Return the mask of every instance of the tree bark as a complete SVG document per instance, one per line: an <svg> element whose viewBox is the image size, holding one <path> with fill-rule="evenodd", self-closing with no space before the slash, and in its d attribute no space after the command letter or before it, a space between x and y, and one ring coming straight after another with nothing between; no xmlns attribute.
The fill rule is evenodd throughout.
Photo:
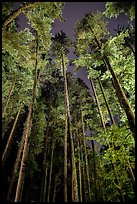
<svg viewBox="0 0 137 204"><path fill-rule="evenodd" d="M93 165L94 169L93 173L94 175L94 184L95 188L94 186L95 192L95 201L98 202L98 196L97 185L97 181L96 183L97 179L97 171L96 166L95 153L94 141L92 140L91 140L93 155Z"/></svg>
<svg viewBox="0 0 137 204"><path fill-rule="evenodd" d="M98 79L99 85L104 99L107 109L110 119L113 125L114 123L115 125L115 120L114 119L110 108L107 100L105 94L104 89L102 85L102 83L99 77L96 79Z"/></svg>
<svg viewBox="0 0 137 204"><path fill-rule="evenodd" d="M42 174L41 189L40 198L40 202L45 202L46 194L46 188L47 182L46 183L47 178L46 180L47 174L47 167L46 163L47 159L47 149L48 141L49 127L50 117L51 116L49 116L47 124L45 137L44 144L44 150L43 159L42 170ZM50 115L51 105L49 107L49 115Z"/></svg>
<svg viewBox="0 0 137 204"><path fill-rule="evenodd" d="M31 2L27 4L23 6L22 6L18 9L15 11L14 12L14 13L7 17L4 22L2 26L2 28L4 28L9 24L22 13L29 8L35 7L33 6L37 3L35 2Z"/></svg>
<svg viewBox="0 0 137 204"><path fill-rule="evenodd" d="M3 116L7 108L11 95L14 89L16 83L16 79L15 79L11 88L7 97L6 103L4 107L2 113L3 111Z"/></svg>
<svg viewBox="0 0 137 204"><path fill-rule="evenodd" d="M22 150L23 150L24 140L25 130L24 133L22 136L22 137L19 147L15 163L12 171L9 188L7 197L7 201L11 200L10 199L11 193L13 189L13 187L15 180L18 169L19 164L21 156Z"/></svg>
<svg viewBox="0 0 137 204"><path fill-rule="evenodd" d="M86 173L87 178L88 188L89 202L92 202L91 193L90 178L89 173L89 169L87 156L87 152L85 140L85 134L84 123L82 111L82 105L80 108L81 113L81 117L82 131L82 136L84 148L84 155L85 159Z"/></svg>
<svg viewBox="0 0 137 204"><path fill-rule="evenodd" d="M15 119L13 126L8 139L4 152L2 158L2 162L3 168L4 168L6 160L10 152L11 147L13 139L13 135L18 119L18 118L20 114L20 112L22 108L22 104L21 104Z"/></svg>
<svg viewBox="0 0 137 204"><path fill-rule="evenodd" d="M49 179L48 192L47 198L47 202L50 202L50 196L51 182L52 175L53 161L54 147L54 142L55 144L54 138L53 138L51 150L51 159L50 168Z"/></svg>
<svg viewBox="0 0 137 204"><path fill-rule="evenodd" d="M64 202L67 202L67 139L68 135L67 137L68 131L68 107L67 108L68 104L67 91L67 85L66 72L66 68L65 68L63 55L62 53L62 58L61 56L62 62L63 73L64 81L64 85L65 101L65 112L66 110L65 115L65 129L64 144Z"/></svg>
<svg viewBox="0 0 137 204"><path fill-rule="evenodd" d="M69 130L70 135L71 151L72 170L72 202L78 202L78 198L77 181L76 171L75 158L74 147L72 131L72 126L70 116L69 101L67 85L66 71L66 67L65 66L63 52L61 57L62 59L62 65L64 80L64 90L65 94L66 110L66 123L69 123L69 129L68 129L68 125L66 124L67 125L65 129L67 130ZM65 158L66 160L66 155L67 155L66 151L67 145L67 132L66 130L65 136L64 153ZM67 169L65 166L65 175L67 170ZM66 191L66 186L64 186L64 190ZM66 163L65 161L65 165L66 167ZM64 202L68 202L66 201L64 200Z"/></svg>
<svg viewBox="0 0 137 204"><path fill-rule="evenodd" d="M93 79L90 79L90 81L93 92L95 99L98 109L100 118L101 124L104 130L106 131L106 129L104 121L102 112L99 101L97 95L93 82Z"/></svg>
<svg viewBox="0 0 137 204"><path fill-rule="evenodd" d="M36 88L38 80L39 80L40 74L37 69L37 65L38 63L37 59L38 53L38 35L36 38L36 57L35 70L34 83L32 93L32 101L30 105L29 110L28 116L26 120L26 125L25 130L26 128L25 136L25 140L24 144L23 153L22 157L20 170L19 175L16 191L15 201L13 202L21 202L23 189L24 182L25 176L26 165L28 153L29 143L29 138L31 131L32 121L33 105L34 107L35 96Z"/></svg>

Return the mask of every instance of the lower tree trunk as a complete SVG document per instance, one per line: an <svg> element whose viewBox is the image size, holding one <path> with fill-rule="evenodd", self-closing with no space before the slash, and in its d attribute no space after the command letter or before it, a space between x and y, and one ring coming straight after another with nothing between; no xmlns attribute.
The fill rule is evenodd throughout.
<svg viewBox="0 0 137 204"><path fill-rule="evenodd" d="M2 158L2 162L3 168L4 168L6 160L10 152L11 147L13 139L13 135L18 119L18 118L20 114L20 112L22 108L22 104L21 104L15 119L13 126L8 139L4 152Z"/></svg>
<svg viewBox="0 0 137 204"><path fill-rule="evenodd" d="M54 148L54 144L55 142L53 137L51 152L51 161L50 166L49 179L48 192L47 198L47 202L50 202L50 195L51 183L52 175L53 161Z"/></svg>
<svg viewBox="0 0 137 204"><path fill-rule="evenodd" d="M10 182L8 193L7 197L7 201L10 201L11 191L12 193L14 183L16 178L16 175L17 173L20 160L22 151L23 150L24 138L25 135L23 133L22 137L19 147L16 159L12 172Z"/></svg>
<svg viewBox="0 0 137 204"><path fill-rule="evenodd" d="M3 114L3 116L7 108L11 95L15 87L16 82L16 78L13 83L11 88L7 97L6 103L2 111Z"/></svg>
<svg viewBox="0 0 137 204"><path fill-rule="evenodd" d="M82 129L82 134L84 149L85 162L86 170L86 174L87 178L88 188L89 202L92 202L91 193L90 178L89 173L89 169L87 156L87 152L85 140L85 134L84 123L82 111L82 106L80 109L81 113L81 117Z"/></svg>
<svg viewBox="0 0 137 204"><path fill-rule="evenodd" d="M27 159L28 151L29 137L31 132L32 118L31 119L32 113L32 104L30 107L28 116L26 122L27 120L25 129L25 138L23 152L21 163L21 165L19 175L16 191L15 200L14 202L21 202L23 190L25 175L26 171Z"/></svg>

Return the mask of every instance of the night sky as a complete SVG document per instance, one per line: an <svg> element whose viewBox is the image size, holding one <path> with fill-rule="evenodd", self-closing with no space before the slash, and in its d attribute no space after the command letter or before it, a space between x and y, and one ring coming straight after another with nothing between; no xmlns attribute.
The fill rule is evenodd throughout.
<svg viewBox="0 0 137 204"><path fill-rule="evenodd" d="M62 30L74 41L75 40L74 33L73 29L77 21L78 21L84 17L85 15L85 13L89 13L91 11L101 11L101 12L105 11L105 6L106 2L65 2L65 5L63 11L63 16L65 19L65 21L63 22L58 21L60 20L55 20L54 25L52 29L52 34L54 35ZM114 18L108 19L110 18L105 18L109 21L108 28L111 35L116 35L116 32L112 29L117 29L117 25L119 24L121 26L126 26L128 22L129 18L123 14L120 14L116 19ZM88 79L87 78L87 73L85 68L82 68L77 71L76 75L74 75L73 66L69 66L68 65L67 70L72 73L74 77L78 77L82 79L90 89L91 91L91 87ZM27 19L24 14L20 14L19 18L18 19L18 23L20 26L19 30L23 30L25 27L29 27L29 25L27 23ZM69 59L75 59L75 55L73 53L74 49L72 48L69 53L68 55ZM15 9L17 9L20 5L21 4L16 2L15 5Z"/></svg>

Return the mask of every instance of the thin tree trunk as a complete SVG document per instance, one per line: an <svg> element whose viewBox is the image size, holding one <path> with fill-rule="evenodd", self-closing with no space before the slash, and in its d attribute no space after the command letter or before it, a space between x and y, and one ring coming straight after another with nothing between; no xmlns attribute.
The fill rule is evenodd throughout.
<svg viewBox="0 0 137 204"><path fill-rule="evenodd" d="M6 130L10 122L8 121L3 125L2 126L2 140L4 137L5 132L6 134ZM10 113L9 112L8 119L10 119L13 112L14 107L17 97L17 93L16 95L16 96L13 101L13 102ZM17 92L19 91L20 87L17 89Z"/></svg>
<svg viewBox="0 0 137 204"><path fill-rule="evenodd" d="M30 105L29 110L28 116L26 120L27 121L26 124L25 140L24 144L23 153L22 157L20 170L19 175L16 191L15 201L13 202L21 202L22 197L23 187L25 177L26 163L28 154L29 142L29 138L31 131L32 121L32 117L33 109L35 98L35 94L37 83L39 79L40 75L39 70L37 70L37 66L38 62L37 60L38 50L38 35L36 38L36 55L35 72L35 76L33 88L32 93L32 101Z"/></svg>
<svg viewBox="0 0 137 204"><path fill-rule="evenodd" d="M35 2L31 2L25 5L20 7L18 10L14 11L14 13L7 17L4 22L2 26L3 29L5 27L9 24L22 13L29 8L35 7L33 6L37 3Z"/></svg>
<svg viewBox="0 0 137 204"><path fill-rule="evenodd" d="M44 144L43 156L42 171L42 175L41 179L42 177L41 183L41 187L40 198L40 202L45 202L46 194L47 178L47 167L46 163L47 159L47 155L48 141L49 128L50 118L51 106L51 102L50 100L49 109L49 113L47 114L49 114L46 130Z"/></svg>
<svg viewBox="0 0 137 204"><path fill-rule="evenodd" d="M104 130L106 130L105 123L103 117L102 111L100 105L97 95L94 85L93 80L91 77L90 81L93 92L95 99L98 109L100 117L101 124Z"/></svg>
<svg viewBox="0 0 137 204"><path fill-rule="evenodd" d="M71 141L71 153L72 169L72 202L78 202L78 198L77 181L76 170L75 159L74 146L72 132L72 126L70 117L69 102L68 92L67 85L66 72L66 68L64 62L64 57L62 53L62 64L64 80L64 90L65 94L66 110L66 114L67 120L65 121L69 123L70 143ZM66 136L65 137L65 142L66 144L64 144L65 148L64 148L65 150L64 155L66 159L66 149L67 145L66 140L67 140ZM65 175L66 173L66 167L65 169ZM65 191L66 189L66 185L64 189ZM67 128L68 130L68 127L64 128L66 129ZM64 134L67 135L67 131L66 134ZM66 166L66 161L65 164ZM68 201L63 201L66 202Z"/></svg>
<svg viewBox="0 0 137 204"><path fill-rule="evenodd" d="M106 97L105 94L104 89L102 85L102 83L99 77L97 78L99 83L102 94L107 108L110 119L113 125L114 123L115 125L115 120L114 119L110 108Z"/></svg>
<svg viewBox="0 0 137 204"><path fill-rule="evenodd" d="M19 147L15 163L12 171L9 188L7 197L7 201L11 200L10 199L11 193L13 189L13 187L15 180L18 169L19 164L21 156L22 150L23 150L24 140L25 130L24 133L22 136L22 137Z"/></svg>
<svg viewBox="0 0 137 204"><path fill-rule="evenodd" d="M85 140L85 134L84 123L82 111L82 107L80 107L81 115L81 119L82 129L82 133L83 137L82 135L83 140L84 150L85 161L86 169L86 173L88 185L88 190L89 198L89 202L92 202L91 193L90 178L89 173L89 169L87 156L87 152Z"/></svg>
<svg viewBox="0 0 137 204"><path fill-rule="evenodd" d="M26 165L28 153L29 143L29 137L31 132L31 128L30 128L31 126L30 121L32 121L31 117L32 115L32 104L30 107L28 116L26 122L27 120L25 128L26 129L25 132L25 139L24 143L23 152L21 163L19 174L19 176L16 190L15 201L13 202L21 202L23 190L25 175Z"/></svg>
<svg viewBox="0 0 137 204"><path fill-rule="evenodd" d="M79 201L82 202L82 180L81 167L81 163L80 150L80 146L78 137L78 133L77 135L77 139L78 151L78 162L79 176Z"/></svg>
<svg viewBox="0 0 137 204"><path fill-rule="evenodd" d="M78 173L79 187L79 202L82 202L82 174L81 163L80 148L80 144L78 130L78 123L76 117L75 117L76 131L76 140L77 144L78 158Z"/></svg>
<svg viewBox="0 0 137 204"><path fill-rule="evenodd" d="M18 118L20 114L20 112L22 108L22 104L21 104L15 119L13 126L8 139L4 152L2 158L2 164L4 168L5 164L5 163L8 156L10 152L11 147L13 139L13 135L18 119Z"/></svg>
<svg viewBox="0 0 137 204"><path fill-rule="evenodd" d="M13 83L11 88L7 97L6 103L2 111L3 114L3 116L7 108L11 95L12 94L16 83L16 78Z"/></svg>
<svg viewBox="0 0 137 204"><path fill-rule="evenodd" d="M109 60L107 56L105 54L102 59L103 59L104 63L105 63L107 68L110 72L111 73L114 85L114 87L116 90L117 96L121 105L122 108L124 108L129 124L131 132L132 131L134 138L135 136L135 115L132 110L127 98L122 88L118 79L109 62ZM97 45L99 49L101 49L101 45L98 39L94 36L94 38ZM93 34L94 35L94 33L91 27L90 26L91 31Z"/></svg>
<svg viewBox="0 0 137 204"><path fill-rule="evenodd" d="M125 41L125 42L129 48L130 48L134 55L135 57L135 50L126 38Z"/></svg>
<svg viewBox="0 0 137 204"><path fill-rule="evenodd" d="M51 182L52 175L53 161L54 148L54 144L55 142L53 137L53 140L51 150L51 159L50 168L49 179L48 192L47 198L47 202L50 202L50 196Z"/></svg>
<svg viewBox="0 0 137 204"><path fill-rule="evenodd" d="M67 86L66 71L66 67L65 69L63 54L62 55L62 66L63 70L64 84L65 101L65 111L66 109L65 118L65 129L64 144L64 202L67 202L67 190L68 192L67 187L67 139L68 135L67 137L68 131L68 107L67 109L68 104L67 99L68 101L67 96Z"/></svg>
<svg viewBox="0 0 137 204"><path fill-rule="evenodd" d="M92 139L91 141L93 154L93 160L94 172L93 170L94 175L94 179L95 193L95 201L98 202L98 196L97 185L97 181L96 183L97 179L97 171L96 166L95 153L94 141Z"/></svg>

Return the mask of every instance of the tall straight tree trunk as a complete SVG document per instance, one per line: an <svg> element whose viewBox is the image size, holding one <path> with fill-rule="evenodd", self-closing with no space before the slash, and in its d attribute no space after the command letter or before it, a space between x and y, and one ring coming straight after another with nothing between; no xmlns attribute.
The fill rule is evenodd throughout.
<svg viewBox="0 0 137 204"><path fill-rule="evenodd" d="M96 165L95 152L94 142L95 141L91 140L93 155L93 162L94 172L93 170L94 178L94 184L95 188L94 186L95 190L95 199L97 203L98 201L98 196L97 185L97 181L96 183L97 179L97 172Z"/></svg>
<svg viewBox="0 0 137 204"><path fill-rule="evenodd" d="M36 2L31 2L25 5L20 7L18 10L14 11L14 13L7 17L4 22L2 26L3 29L5 27L9 24L22 13L26 10L26 9L31 8L35 5Z"/></svg>
<svg viewBox="0 0 137 204"><path fill-rule="evenodd" d="M80 145L80 141L79 134L78 129L79 131L78 122L77 116L75 116L75 120L76 132L76 140L77 144L78 158L78 174L79 188L79 202L82 202L83 201L82 196L82 168L81 165L82 167L81 160Z"/></svg>
<svg viewBox="0 0 137 204"><path fill-rule="evenodd" d="M107 68L110 72L112 76L113 84L114 82L114 87L116 91L116 93L122 108L124 109L129 123L130 129L132 131L134 138L135 136L135 115L131 108L131 107L125 94L117 77L110 64L108 57L105 54L102 59L103 59L104 63L105 63ZM90 28L92 33L93 33L95 41L99 49L101 49L101 45L100 41L96 38L93 31L91 27Z"/></svg>
<svg viewBox="0 0 137 204"><path fill-rule="evenodd" d="M78 136L78 131L76 131L77 136L76 134L77 139L77 143L78 153L78 163L79 177L78 176L79 180L79 202L82 202L82 175L81 170L82 172L81 167L81 162L80 149L80 144Z"/></svg>
<svg viewBox="0 0 137 204"><path fill-rule="evenodd" d="M105 94L104 89L102 85L102 83L99 77L96 79L98 79L99 85L104 99L107 109L110 119L113 125L114 123L115 125L115 120L114 119L110 108L106 97Z"/></svg>
<svg viewBox="0 0 137 204"><path fill-rule="evenodd" d="M45 202L46 195L46 191L47 181L46 183L47 179L47 167L46 163L47 159L47 153L48 143L49 127L50 120L51 104L51 100L50 102L49 107L49 111L48 115L49 113L47 124L45 136L44 143L43 157L42 170L42 175L41 179L42 177L41 183L41 187L40 198L40 202Z"/></svg>
<svg viewBox="0 0 137 204"><path fill-rule="evenodd" d="M67 91L67 85L66 72L66 68L64 62L63 53L61 58L62 60L63 75L64 79L64 85L65 101L65 129L64 144L64 202L67 202L67 139L68 135L67 137L68 131L68 107L67 108L68 104Z"/></svg>
<svg viewBox="0 0 137 204"><path fill-rule="evenodd" d="M81 114L81 118L82 130L82 134L84 149L84 155L85 159L86 173L88 185L88 192L89 198L89 202L92 202L91 193L90 178L89 173L89 169L87 156L87 152L85 140L85 134L84 123L82 111L82 103L80 108Z"/></svg>
<svg viewBox="0 0 137 204"><path fill-rule="evenodd" d="M35 95L37 83L39 79L40 75L40 73L38 69L38 63L37 59L38 53L38 35L36 38L36 55L35 72L35 76L33 88L32 93L32 101L30 105L29 110L28 116L26 120L27 121L26 124L25 140L24 145L22 158L21 163L19 175L16 191L15 200L14 202L21 202L23 189L24 182L25 176L26 165L28 153L29 143L29 137L31 132L32 120L32 116L34 103L35 99Z"/></svg>
<svg viewBox="0 0 137 204"><path fill-rule="evenodd" d="M94 85L93 80L91 77L90 81L93 92L95 99L98 109L100 118L101 124L104 130L106 130L105 123L103 117L102 111L100 105L96 91Z"/></svg>
<svg viewBox="0 0 137 204"><path fill-rule="evenodd" d="M6 160L8 156L9 155L13 140L13 134L18 120L20 113L20 112L22 108L22 103L19 108L18 112L15 119L13 126L8 139L6 146L4 150L4 152L2 156L2 162L3 168L4 168Z"/></svg>
<svg viewBox="0 0 137 204"><path fill-rule="evenodd" d="M16 190L15 201L13 202L21 202L23 190L25 177L25 173L27 162L28 151L29 143L29 137L31 132L32 118L31 119L32 111L32 107L31 105L29 112L26 122L26 125L25 130L26 128L24 135L25 139L24 143L23 152L21 163L19 174L18 182L17 185Z"/></svg>
<svg viewBox="0 0 137 204"><path fill-rule="evenodd" d="M53 138L51 150L51 161L50 166L49 179L48 192L47 198L47 202L50 202L50 197L51 183L52 175L53 161L54 147L55 139Z"/></svg>
<svg viewBox="0 0 137 204"><path fill-rule="evenodd" d="M10 181L8 193L7 197L7 201L11 200L10 199L11 193L13 189L14 181L15 183L16 175L17 173L20 160L22 151L23 149L24 142L25 130L24 133L22 136L22 138L20 142L19 148L17 154L16 160L13 168Z"/></svg>
<svg viewBox="0 0 137 204"><path fill-rule="evenodd" d="M77 182L76 170L75 159L74 146L72 132L72 126L70 118L69 101L67 85L66 71L66 67L65 66L63 52L61 57L62 61L62 65L64 81L64 90L65 94L66 110L66 117L65 124L68 123L69 123L69 129L68 128L68 125L64 125L66 126L65 131L65 136L64 153L65 163L64 165L65 169L64 167L65 173L64 178L66 178L67 168L66 158L67 154L67 134L68 130L69 130L70 135L71 149L71 153L72 169L72 202L76 202L78 201L78 197ZM64 192L64 196L65 196L64 202L67 202L66 196L66 192ZM65 182L64 191L66 191L66 184ZM66 180L67 179L64 179L64 183Z"/></svg>
<svg viewBox="0 0 137 204"><path fill-rule="evenodd" d="M11 88L7 97L6 103L2 111L3 114L3 116L7 108L11 95L12 94L15 87L16 82L16 78L13 83Z"/></svg>

